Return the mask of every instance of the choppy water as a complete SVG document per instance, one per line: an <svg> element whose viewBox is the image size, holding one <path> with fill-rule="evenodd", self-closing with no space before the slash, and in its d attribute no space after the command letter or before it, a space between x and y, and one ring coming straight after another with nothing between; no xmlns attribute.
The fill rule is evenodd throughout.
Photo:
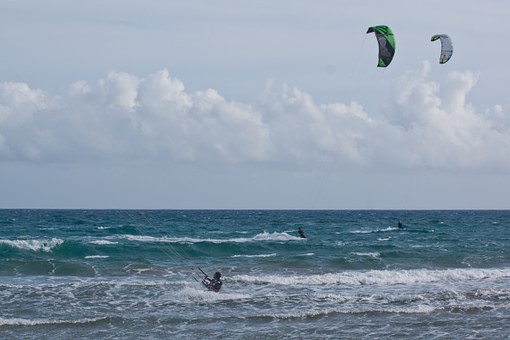
<svg viewBox="0 0 510 340"><path fill-rule="evenodd" d="M380 338L510 338L510 211L218 211L196 210L184 211L162 210L0 210L0 338L40 339L99 338L193 339L207 337L250 339L273 338L297 339ZM211 274L218 269L223 274L224 284L220 293L208 292L196 281L202 278L198 266ZM298 238L297 227L302 227L307 235L306 239ZM400 231L396 226L398 218L403 220L405 229Z"/></svg>

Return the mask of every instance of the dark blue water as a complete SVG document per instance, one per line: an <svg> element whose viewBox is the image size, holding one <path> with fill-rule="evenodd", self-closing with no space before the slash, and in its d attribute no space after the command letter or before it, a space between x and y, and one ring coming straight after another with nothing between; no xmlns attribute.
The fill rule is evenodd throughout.
<svg viewBox="0 0 510 340"><path fill-rule="evenodd" d="M249 338L428 338L507 338L510 331L510 211L332 211L86 210L0 210L0 338L72 338L166 338L187 339L204 337ZM209 292L200 285L202 275L198 267L211 274L220 270L225 281L219 293ZM303 227L307 238L300 238L296 231ZM396 228L399 218L403 221L404 229Z"/></svg>

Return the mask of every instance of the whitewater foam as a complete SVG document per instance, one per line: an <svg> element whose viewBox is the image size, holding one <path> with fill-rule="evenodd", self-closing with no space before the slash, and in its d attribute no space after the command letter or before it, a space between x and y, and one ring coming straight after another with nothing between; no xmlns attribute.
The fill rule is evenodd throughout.
<svg viewBox="0 0 510 340"><path fill-rule="evenodd" d="M34 319L12 318L0 318L0 326L31 326L48 325L71 324L83 324L92 323L100 321L107 320L109 317L92 318L88 318L73 320L49 319Z"/></svg>
<svg viewBox="0 0 510 340"><path fill-rule="evenodd" d="M381 254L377 252L365 252L367 253L361 252L353 252L352 254L359 256L362 256L375 258L379 258Z"/></svg>
<svg viewBox="0 0 510 340"><path fill-rule="evenodd" d="M346 285L380 285L413 284L443 282L448 283L475 280L497 279L510 277L510 269L471 269L457 269L435 270L422 269L408 270L373 270L365 272L353 271L348 271L340 273L329 273L317 275L292 276L274 275L255 276L243 275L233 276L231 279L247 283L267 284L290 285L335 285L339 284Z"/></svg>
<svg viewBox="0 0 510 340"><path fill-rule="evenodd" d="M0 240L0 244L5 244L14 248L25 250L38 251L50 252L54 248L64 243L64 240L56 238L53 238L49 240L45 239L23 240Z"/></svg>
<svg viewBox="0 0 510 340"><path fill-rule="evenodd" d="M176 237L158 237L138 235L121 235L120 237L131 241L146 242L178 243L197 243L206 242L219 244L220 243L242 243L262 241L302 241L306 239L290 235L284 232L281 233L277 232L270 233L264 232L251 237L243 238L215 239L210 238L204 239L199 238L183 237L178 238Z"/></svg>
<svg viewBox="0 0 510 340"><path fill-rule="evenodd" d="M387 228L371 230L356 230L350 231L350 233L357 234L364 234L375 233L386 232L397 231L401 229L394 227L387 227Z"/></svg>
<svg viewBox="0 0 510 340"><path fill-rule="evenodd" d="M89 242L90 244L103 245L115 245L119 243L117 242L116 242L105 240L94 240Z"/></svg>
<svg viewBox="0 0 510 340"><path fill-rule="evenodd" d="M272 254L268 254L250 255L234 255L231 257L236 258L243 258L241 257L250 258L259 258L270 257L274 257L278 254L274 253L270 253Z"/></svg>

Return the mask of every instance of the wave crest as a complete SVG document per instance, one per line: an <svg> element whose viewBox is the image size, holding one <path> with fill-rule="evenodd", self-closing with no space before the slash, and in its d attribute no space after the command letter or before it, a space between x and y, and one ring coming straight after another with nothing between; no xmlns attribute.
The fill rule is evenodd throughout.
<svg viewBox="0 0 510 340"><path fill-rule="evenodd" d="M336 284L347 285L381 285L404 284L416 284L440 282L458 282L474 280L497 279L510 277L510 268L503 269L458 269L436 270L421 269L407 270L375 270L364 272L350 271L338 273L331 273L316 275L291 276L273 275L258 276L240 275L232 277L233 280L249 283L260 284L301 285L332 285Z"/></svg>
<svg viewBox="0 0 510 340"><path fill-rule="evenodd" d="M4 244L14 248L26 250L50 252L54 248L64 243L64 240L56 238L52 238L51 240L46 239L24 240L0 240L0 244Z"/></svg>
<svg viewBox="0 0 510 340"><path fill-rule="evenodd" d="M101 317L99 318L87 318L75 320L63 320L41 319L34 319L12 318L0 318L0 326L27 326L50 325L76 324L85 324L98 322L103 321L108 319L108 317Z"/></svg>
<svg viewBox="0 0 510 340"><path fill-rule="evenodd" d="M119 237L132 241L143 242L179 243L199 243L203 242L216 243L245 243L249 242L272 241L303 241L304 239L299 237L293 236L285 232L272 232L274 233L263 232L252 237L240 238L217 239L211 238L202 238L180 237L169 237L165 236L161 237L146 236L140 235L123 235Z"/></svg>

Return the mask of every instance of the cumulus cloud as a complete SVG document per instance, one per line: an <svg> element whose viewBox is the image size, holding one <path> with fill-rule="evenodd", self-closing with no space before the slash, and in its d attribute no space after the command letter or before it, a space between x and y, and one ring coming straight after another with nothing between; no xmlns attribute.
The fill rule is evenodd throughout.
<svg viewBox="0 0 510 340"><path fill-rule="evenodd" d="M24 83L0 83L0 161L100 161L124 159L154 159L175 162L278 163L309 168L313 164L363 168L414 167L449 169L509 169L510 161L507 156L510 145L510 121L507 111L500 104L479 113L466 97L476 85L478 76L469 71L450 73L442 83L428 80L430 65L425 62L422 68L403 74L396 82L383 114L371 115L357 102L317 104L311 95L291 86L268 87L258 102L247 104L227 100L214 89L189 93L181 80L172 78L166 69L142 78L122 72L111 72L94 85L81 81L71 84L67 96L53 97Z"/></svg>
<svg viewBox="0 0 510 340"><path fill-rule="evenodd" d="M391 123L402 128L402 138L405 142L404 146L400 147L408 159L421 166L436 168L465 168L469 169L488 168L508 168L509 164L506 155L510 146L510 130L497 123L494 115L477 113L475 108L467 100L467 96L476 84L478 76L470 72L453 72L448 75L445 81L441 84L427 80L429 64L425 63L422 70L407 73L400 78L395 87L390 110L393 114Z"/></svg>

